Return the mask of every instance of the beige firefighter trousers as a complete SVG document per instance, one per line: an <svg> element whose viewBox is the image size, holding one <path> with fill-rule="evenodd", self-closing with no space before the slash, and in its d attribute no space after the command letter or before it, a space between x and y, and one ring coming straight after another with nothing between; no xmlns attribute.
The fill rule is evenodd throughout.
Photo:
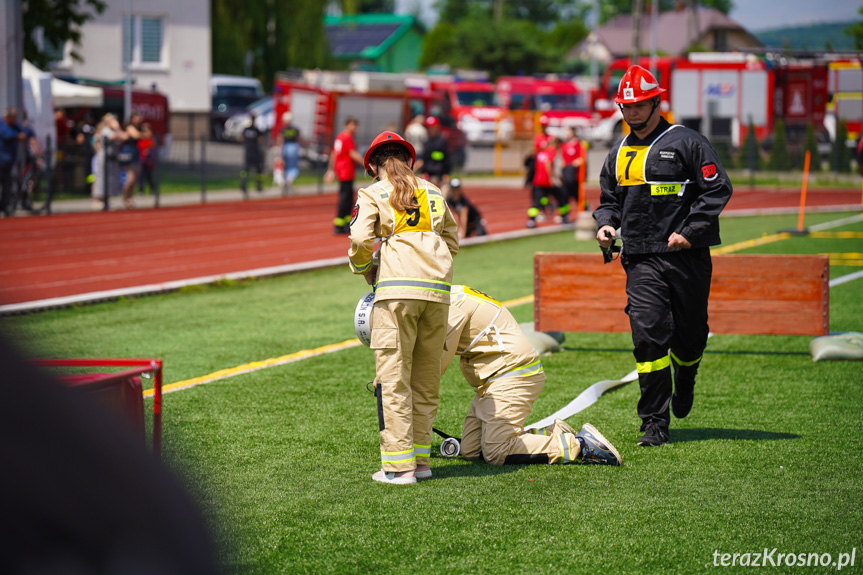
<svg viewBox="0 0 863 575"><path fill-rule="evenodd" d="M545 462L543 456L547 456L547 464L575 462L574 457L565 461L560 442L565 441L571 453L579 443L571 433L563 437L564 429L555 424L535 433L525 432L523 425L543 387L545 379L544 373L522 377L504 377L492 383L481 397L478 393L472 401L465 420L461 442L461 454L468 459L478 459L481 453L484 460L493 465L503 465L508 456L537 456L533 458L521 457L519 462Z"/></svg>
<svg viewBox="0 0 863 575"><path fill-rule="evenodd" d="M410 471L421 465L428 465L432 440L432 428L439 402L440 366L447 326L448 304L418 300L384 300L374 304L371 346L375 351L376 373L379 389L378 407L382 469L388 472Z"/></svg>

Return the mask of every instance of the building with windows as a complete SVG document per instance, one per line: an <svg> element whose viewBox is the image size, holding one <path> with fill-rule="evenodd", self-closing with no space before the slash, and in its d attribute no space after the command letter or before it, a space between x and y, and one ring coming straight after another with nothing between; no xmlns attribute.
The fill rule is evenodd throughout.
<svg viewBox="0 0 863 575"><path fill-rule="evenodd" d="M136 89L154 88L168 96L172 117L172 130L174 137L184 139L187 135L208 133L211 104L209 81L211 70L210 0L104 0L107 6L103 14L97 14L82 26L81 46L78 50L84 62L78 62L69 57L69 46L58 53L58 60L51 68L56 76L68 76L105 82L120 82L126 78L125 61L130 63L132 81ZM127 14L127 6L131 6L131 15Z"/></svg>

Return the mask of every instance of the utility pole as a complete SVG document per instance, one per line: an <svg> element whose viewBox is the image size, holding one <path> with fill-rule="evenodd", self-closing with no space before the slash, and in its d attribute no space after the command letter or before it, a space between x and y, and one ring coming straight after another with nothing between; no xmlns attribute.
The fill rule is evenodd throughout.
<svg viewBox="0 0 863 575"><path fill-rule="evenodd" d="M23 27L22 0L12 0L0 2L0 36L3 40L0 44L0 114L7 106L14 106L20 110L22 108L23 86L21 74L23 57Z"/></svg>
<svg viewBox="0 0 863 575"><path fill-rule="evenodd" d="M493 18L496 23L501 23L503 16L503 0L494 0L493 9Z"/></svg>
<svg viewBox="0 0 863 575"><path fill-rule="evenodd" d="M599 0L593 0L592 18L592 29L588 36L588 46L590 58L590 76L593 87L599 86L598 69L598 64L596 55L597 37L597 33L599 26L600 18L599 9L600 11Z"/></svg>
<svg viewBox="0 0 863 575"><path fill-rule="evenodd" d="M633 40L632 57L632 64L634 65L638 63L638 59L640 54L641 38L640 39L641 25L642 0L634 0L632 4L633 5L632 16L632 36Z"/></svg>
<svg viewBox="0 0 863 575"><path fill-rule="evenodd" d="M135 34L135 28L132 16L132 0L126 0L126 4L125 17L127 24L128 35L127 40L129 43L128 55L124 60L125 75L124 94L124 124L128 123L131 115L132 103L131 105L132 75L132 67L133 53L135 46L134 40Z"/></svg>
<svg viewBox="0 0 863 575"><path fill-rule="evenodd" d="M654 77L657 77L656 63L657 55L657 29L659 14L659 0L651 0L651 7L650 32L650 41L651 47L650 52L650 70Z"/></svg>

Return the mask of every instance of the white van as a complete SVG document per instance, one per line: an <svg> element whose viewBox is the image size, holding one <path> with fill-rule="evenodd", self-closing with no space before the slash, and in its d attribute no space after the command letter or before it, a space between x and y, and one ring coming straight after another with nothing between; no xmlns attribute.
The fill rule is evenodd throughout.
<svg viewBox="0 0 863 575"><path fill-rule="evenodd" d="M231 116L238 112L245 110L247 106L263 97L264 93L261 82L257 78L218 74L210 76L210 88L212 104L211 111L211 138L222 141L225 121Z"/></svg>

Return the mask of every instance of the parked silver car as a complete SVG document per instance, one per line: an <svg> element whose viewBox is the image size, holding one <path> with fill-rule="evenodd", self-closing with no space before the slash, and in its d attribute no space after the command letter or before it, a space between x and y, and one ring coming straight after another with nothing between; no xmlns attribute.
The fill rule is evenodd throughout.
<svg viewBox="0 0 863 575"><path fill-rule="evenodd" d="M267 96L254 102L247 107L245 111L233 115L225 122L224 129L224 139L228 141L236 141L240 140L244 129L250 122L250 112L254 110L256 117L256 124L259 129L267 133L271 131L275 123L274 108L274 101L272 96Z"/></svg>

